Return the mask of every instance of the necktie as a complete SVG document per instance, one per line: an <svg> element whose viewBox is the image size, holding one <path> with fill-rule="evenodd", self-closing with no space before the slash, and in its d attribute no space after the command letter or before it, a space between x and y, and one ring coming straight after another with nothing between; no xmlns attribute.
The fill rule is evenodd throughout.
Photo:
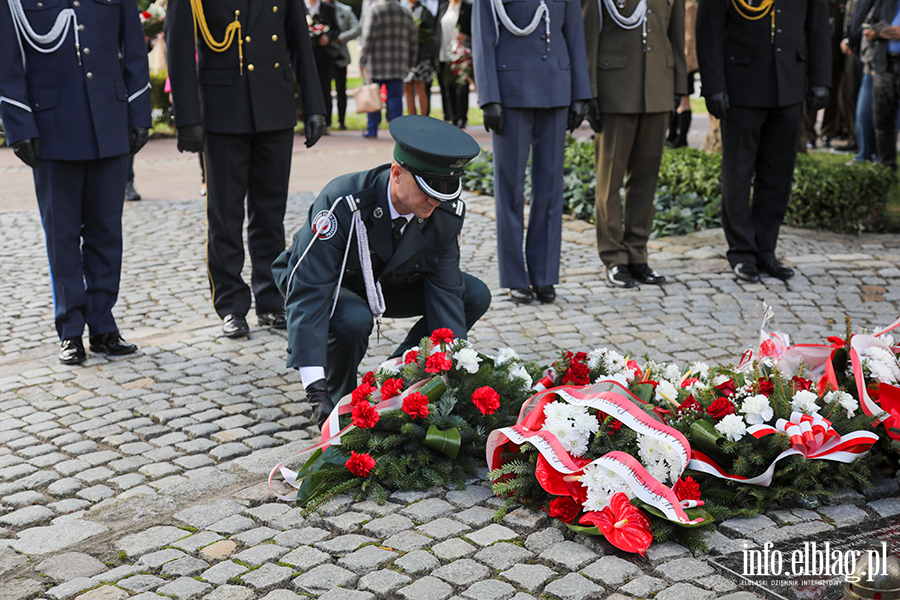
<svg viewBox="0 0 900 600"><path fill-rule="evenodd" d="M407 223L407 219L404 217L399 217L392 220L392 244L394 251L399 245L400 241L402 237L402 230L403 226Z"/></svg>

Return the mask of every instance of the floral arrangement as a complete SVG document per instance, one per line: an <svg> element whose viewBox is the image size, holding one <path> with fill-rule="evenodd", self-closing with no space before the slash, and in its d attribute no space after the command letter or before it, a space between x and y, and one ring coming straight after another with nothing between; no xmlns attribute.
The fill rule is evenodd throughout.
<svg viewBox="0 0 900 600"><path fill-rule="evenodd" d="M150 38L154 38L161 34L163 29L166 13L166 9L155 2L148 5L146 10L139 13L142 26L144 31L145 37Z"/></svg>
<svg viewBox="0 0 900 600"><path fill-rule="evenodd" d="M473 63L471 48L464 42L457 38L451 41L450 50L450 69L451 75L455 78L458 85L467 85L473 82L474 78Z"/></svg>
<svg viewBox="0 0 900 600"><path fill-rule="evenodd" d="M326 34L330 31L330 27L328 25L320 23L311 15L307 14L307 24L310 38L314 46L318 44L318 41L322 35Z"/></svg>
<svg viewBox="0 0 900 600"><path fill-rule="evenodd" d="M387 489L411 490L446 485L461 487L482 463L479 459L491 430L512 421L523 401L532 393L532 375L514 351L506 349L493 358L477 352L467 341L454 338L451 329L437 329L417 347L406 351L401 358L387 361L375 371L367 373L358 387L338 403L323 428L322 443L297 474L282 468L286 479L298 487L296 503L310 511L338 494L354 490L358 500L371 493L377 501L386 501Z"/></svg>

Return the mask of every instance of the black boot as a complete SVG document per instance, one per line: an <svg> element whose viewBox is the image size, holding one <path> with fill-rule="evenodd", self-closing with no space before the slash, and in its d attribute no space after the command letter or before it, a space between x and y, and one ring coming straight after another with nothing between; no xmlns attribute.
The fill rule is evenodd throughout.
<svg viewBox="0 0 900 600"><path fill-rule="evenodd" d="M673 147L676 148L684 147L688 145L687 137L692 119L692 113L689 109L677 115L677 123L678 134L677 139L673 142Z"/></svg>
<svg viewBox="0 0 900 600"><path fill-rule="evenodd" d="M668 127L668 134L665 143L665 147L676 147L675 144L678 137L678 116L675 110L670 112L670 117Z"/></svg>

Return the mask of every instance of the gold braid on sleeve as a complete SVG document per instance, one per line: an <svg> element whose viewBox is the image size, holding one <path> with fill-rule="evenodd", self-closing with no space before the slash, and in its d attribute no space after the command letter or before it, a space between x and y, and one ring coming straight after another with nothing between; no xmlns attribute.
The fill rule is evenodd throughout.
<svg viewBox="0 0 900 600"><path fill-rule="evenodd" d="M202 4L202 0L190 0L193 16L195 40L197 37L198 28L206 45L212 50L220 53L225 51L230 48L234 41L236 36L238 44L239 62L239 69L242 77L243 72L243 62L241 28L241 24L239 19L240 13L239 9L235 11L235 20L226 27L225 36L222 42L217 42L213 37L209 29L205 16Z"/></svg>

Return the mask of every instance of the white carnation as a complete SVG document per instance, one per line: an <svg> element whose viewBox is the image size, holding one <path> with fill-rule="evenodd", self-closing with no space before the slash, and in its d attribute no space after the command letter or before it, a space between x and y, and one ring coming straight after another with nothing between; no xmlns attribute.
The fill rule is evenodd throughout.
<svg viewBox="0 0 900 600"><path fill-rule="evenodd" d="M734 443L743 437L747 430L744 420L738 415L732 414L726 416L715 425L715 429Z"/></svg>
<svg viewBox="0 0 900 600"><path fill-rule="evenodd" d="M669 380L676 380L680 379L681 375L681 369L676 365L671 363L665 366L664 377Z"/></svg>
<svg viewBox="0 0 900 600"><path fill-rule="evenodd" d="M824 398L824 403L830 403L836 400L847 412L847 417L853 417L856 411L859 407L857 400L847 393L843 391L831 391L826 394Z"/></svg>
<svg viewBox="0 0 900 600"><path fill-rule="evenodd" d="M393 375L399 373L399 366L395 358L384 362L378 367L378 375L384 374L388 376Z"/></svg>
<svg viewBox="0 0 900 600"><path fill-rule="evenodd" d="M474 374L478 372L481 359L476 351L470 348L465 348L456 352L452 357L456 360L456 364L455 368L458 370L464 370L470 374Z"/></svg>
<svg viewBox="0 0 900 600"><path fill-rule="evenodd" d="M599 429L600 423L597 417L587 412L587 410L583 410L574 415L573 424L576 429L584 433L591 434L596 433Z"/></svg>
<svg viewBox="0 0 900 600"><path fill-rule="evenodd" d="M518 379L522 381L522 387L530 387L532 383L531 377L523 365L519 365L509 371L509 379L512 380Z"/></svg>
<svg viewBox="0 0 900 600"><path fill-rule="evenodd" d="M701 362L694 362L691 367L689 372L693 374L697 377L702 380L709 380L710 368L708 364Z"/></svg>
<svg viewBox="0 0 900 600"><path fill-rule="evenodd" d="M727 375L721 374L714 377L712 381L712 387L716 387L725 383L731 379L731 377Z"/></svg>
<svg viewBox="0 0 900 600"><path fill-rule="evenodd" d="M656 396L666 401L673 403L677 402L678 390L669 380L660 380L656 388Z"/></svg>
<svg viewBox="0 0 900 600"><path fill-rule="evenodd" d="M507 347L499 350L495 361L497 365L501 365L505 364L509 362L519 361L520 359L519 355L512 349Z"/></svg>
<svg viewBox="0 0 900 600"><path fill-rule="evenodd" d="M791 401L791 405L793 410L801 412L810 415L818 413L819 407L817 403L818 397L816 394L807 390L802 390L793 395Z"/></svg>
<svg viewBox="0 0 900 600"><path fill-rule="evenodd" d="M745 415L746 422L751 425L761 424L770 420L774 415L774 411L766 396L759 394L746 399L743 403L739 411Z"/></svg>

